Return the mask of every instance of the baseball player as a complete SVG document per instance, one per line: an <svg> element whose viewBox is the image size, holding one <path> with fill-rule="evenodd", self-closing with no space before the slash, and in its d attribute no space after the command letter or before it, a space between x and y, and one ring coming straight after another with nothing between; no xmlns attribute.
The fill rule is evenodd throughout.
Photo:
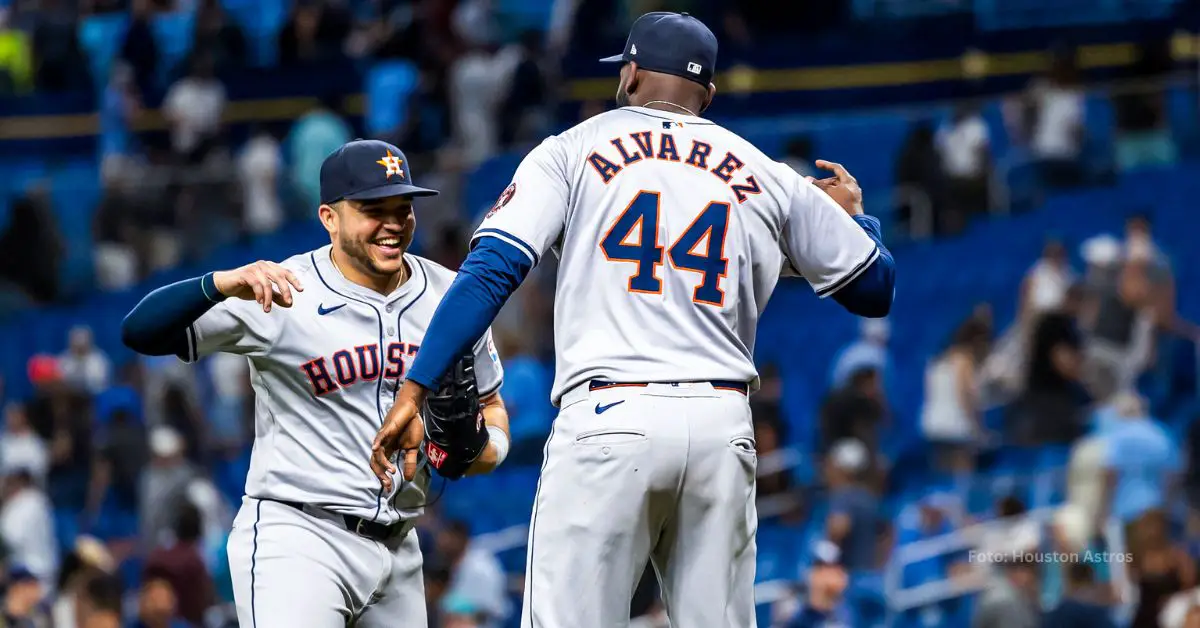
<svg viewBox="0 0 1200 628"><path fill-rule="evenodd" d="M255 438L245 496L227 545L240 626L251 627L427 626L420 549L411 530L429 496L430 466L449 479L492 469L503 460L508 447L507 416L498 392L504 375L488 329L484 329L463 352L424 410L431 464L408 468L410 480L383 488L366 463L374 437L412 361L428 338L428 325L438 301L451 284L455 273L406 251L414 235L413 199L438 193L414 185L404 155L392 144L356 139L327 157L320 170L320 220L329 233L332 244L276 263L264 261L183 281L152 292L124 319L124 343L143 355L176 354L188 362L218 351L248 356L255 395Z"/></svg>
<svg viewBox="0 0 1200 628"><path fill-rule="evenodd" d="M522 626L542 628L579 628L626 625L631 595L648 559L654 564L672 625L754 627L755 444L747 395L759 386L752 356L758 319L782 273L803 276L819 294L864 317L886 316L893 298L894 265L875 219L862 215L861 190L841 165L817 162L837 175L814 184L729 131L699 116L713 100L717 41L706 26L687 14L649 13L633 24L623 54L604 60L621 63L617 110L600 114L537 146L521 163L513 180L472 237L473 249L434 316L426 342L376 440L371 465L386 483L393 476L392 456L400 450L411 467L423 435L419 407L457 355L485 330L508 296L552 247L560 258L555 307L556 374L551 400L561 409L549 439L530 524Z"/></svg>

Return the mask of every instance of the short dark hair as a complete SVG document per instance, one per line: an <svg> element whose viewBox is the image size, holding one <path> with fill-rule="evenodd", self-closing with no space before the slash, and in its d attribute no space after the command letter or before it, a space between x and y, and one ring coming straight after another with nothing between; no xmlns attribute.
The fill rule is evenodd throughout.
<svg viewBox="0 0 1200 628"><path fill-rule="evenodd" d="M181 506L176 518L174 530L177 540L185 542L192 542L198 540L202 534L202 517L200 511L193 503L185 501Z"/></svg>
<svg viewBox="0 0 1200 628"><path fill-rule="evenodd" d="M120 613L122 609L122 603L123 585L120 579L115 576L107 574L98 574L86 582L84 593L96 610L109 611Z"/></svg>
<svg viewBox="0 0 1200 628"><path fill-rule="evenodd" d="M1001 517L1010 517L1024 514L1027 510L1026 505L1018 498L1012 495L1008 495L997 502L997 514Z"/></svg>

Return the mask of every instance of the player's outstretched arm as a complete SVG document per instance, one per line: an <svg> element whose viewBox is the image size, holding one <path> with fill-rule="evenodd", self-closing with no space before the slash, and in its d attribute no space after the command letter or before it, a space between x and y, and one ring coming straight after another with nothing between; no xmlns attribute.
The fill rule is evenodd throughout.
<svg viewBox="0 0 1200 628"><path fill-rule="evenodd" d="M187 328L217 304L228 297L256 301L262 305L264 312L269 312L273 304L288 308L293 301L291 290L303 291L303 286L292 272L273 262L260 261L232 270L211 272L203 276L185 280L154 290L129 312L122 323L122 341L128 348L145 355L184 355L188 349Z"/></svg>
<svg viewBox="0 0 1200 628"><path fill-rule="evenodd" d="M391 459L399 453L404 452L403 471L405 479L411 480L417 467L417 450L425 434L419 411L428 396L452 365L484 334L507 299L517 288L531 269L532 261L513 245L493 237L482 237L462 265L455 280L437 308L426 332L423 344L373 445L370 466L387 491L392 489L391 475L397 471Z"/></svg>

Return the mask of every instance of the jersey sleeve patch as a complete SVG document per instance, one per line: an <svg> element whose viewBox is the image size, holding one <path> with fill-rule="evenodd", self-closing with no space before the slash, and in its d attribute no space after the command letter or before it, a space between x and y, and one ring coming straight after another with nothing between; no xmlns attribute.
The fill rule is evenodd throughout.
<svg viewBox="0 0 1200 628"><path fill-rule="evenodd" d="M506 187L492 207L485 215L485 219L492 217L494 215L511 201L515 195L517 190L517 185L515 180Z"/></svg>

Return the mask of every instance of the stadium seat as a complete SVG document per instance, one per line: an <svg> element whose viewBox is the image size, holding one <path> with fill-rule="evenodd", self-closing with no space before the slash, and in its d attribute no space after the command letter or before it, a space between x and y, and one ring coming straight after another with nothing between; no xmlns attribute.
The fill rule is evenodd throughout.
<svg viewBox="0 0 1200 628"><path fill-rule="evenodd" d="M417 85L418 75L416 67L409 61L386 61L374 64L367 74L365 87L366 103L365 126L368 134L374 137L381 137L400 129L406 121L409 97Z"/></svg>
<svg viewBox="0 0 1200 628"><path fill-rule="evenodd" d="M117 55L124 40L129 20L127 14L115 13L88 16L80 21L78 35L81 46L88 60L92 76L98 90L107 83L113 61Z"/></svg>
<svg viewBox="0 0 1200 628"><path fill-rule="evenodd" d="M153 33L158 46L161 61L158 66L158 82L165 89L175 77L191 51L194 33L194 14L186 11L158 14L151 24Z"/></svg>

